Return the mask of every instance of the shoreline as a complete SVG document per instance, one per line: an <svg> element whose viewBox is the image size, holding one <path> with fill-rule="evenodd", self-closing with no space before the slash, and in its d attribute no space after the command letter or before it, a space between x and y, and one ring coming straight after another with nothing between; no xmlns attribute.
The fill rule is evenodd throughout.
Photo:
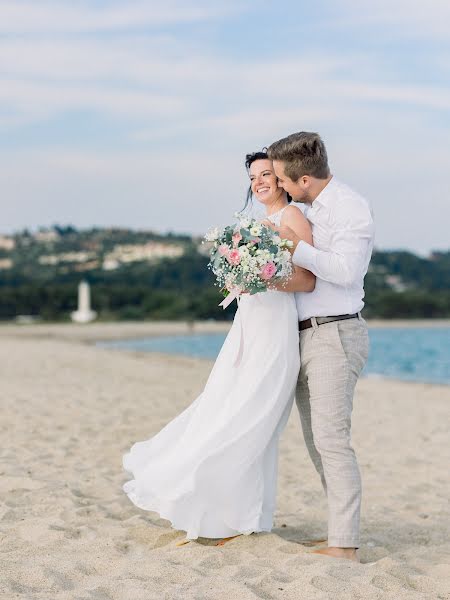
<svg viewBox="0 0 450 600"><path fill-rule="evenodd" d="M161 360L180 359L191 361L195 364L204 363L212 366L216 359L192 356L181 353L167 353L159 351L146 352L133 349L106 347L102 347L97 344L128 340L136 340L154 337L166 337L196 334L220 333L227 334L233 322L214 321L195 321L191 322L177 321L94 322L89 324L61 323L38 323L30 324L0 323L0 338L66 341L78 345L88 346L97 350L109 350L120 353L139 357L151 355ZM450 328L450 320L422 320L418 321L404 320L387 321L381 320L368 321L369 329L386 329L413 328L418 327L426 329ZM361 380L411 384L420 386L427 385L448 389L449 383L403 379L372 373L361 376Z"/></svg>
<svg viewBox="0 0 450 600"><path fill-rule="evenodd" d="M54 337L77 340L85 342L114 340L186 334L197 333L212 333L227 332L232 325L232 321L205 320L197 321L109 321L105 322L97 321L87 324L44 322L26 323L22 324L11 321L0 322L0 337L10 334L16 336L45 337L50 338ZM377 329L420 328L429 329L450 328L450 319L372 319L367 321L369 329Z"/></svg>

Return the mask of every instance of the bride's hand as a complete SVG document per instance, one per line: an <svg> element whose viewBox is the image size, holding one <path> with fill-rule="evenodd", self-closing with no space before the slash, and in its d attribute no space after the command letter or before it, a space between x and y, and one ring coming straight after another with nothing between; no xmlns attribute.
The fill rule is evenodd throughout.
<svg viewBox="0 0 450 600"><path fill-rule="evenodd" d="M293 229L286 225L277 226L272 223L269 223L269 227L278 234L280 238L289 240L293 242L293 246L287 249L293 254L298 244L302 239Z"/></svg>

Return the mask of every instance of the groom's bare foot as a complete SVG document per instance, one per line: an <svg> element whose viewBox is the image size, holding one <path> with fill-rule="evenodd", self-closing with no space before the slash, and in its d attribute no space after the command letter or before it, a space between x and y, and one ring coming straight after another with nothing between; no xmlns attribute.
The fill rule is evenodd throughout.
<svg viewBox="0 0 450 600"><path fill-rule="evenodd" d="M312 553L328 556L336 558L342 558L351 560L355 562L360 562L356 552L356 548L348 548L330 547L325 548L312 551Z"/></svg>

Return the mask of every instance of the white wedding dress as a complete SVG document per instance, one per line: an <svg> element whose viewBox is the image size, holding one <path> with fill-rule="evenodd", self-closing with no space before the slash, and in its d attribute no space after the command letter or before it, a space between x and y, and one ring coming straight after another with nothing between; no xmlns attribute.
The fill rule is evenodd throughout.
<svg viewBox="0 0 450 600"><path fill-rule="evenodd" d="M143 509L156 512L176 529L186 531L186 539L226 537L272 530L277 488L278 442L291 411L300 363L297 309L293 293L268 291L252 295L242 295L232 326L213 367L203 391L187 408L150 439L135 443L123 458L123 467L135 478L124 484L123 489L135 505ZM269 218L279 226L282 210Z"/></svg>

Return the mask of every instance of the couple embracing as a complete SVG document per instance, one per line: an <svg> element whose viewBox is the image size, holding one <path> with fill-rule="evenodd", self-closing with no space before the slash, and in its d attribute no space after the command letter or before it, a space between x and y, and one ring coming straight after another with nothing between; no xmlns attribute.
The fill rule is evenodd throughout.
<svg viewBox="0 0 450 600"><path fill-rule="evenodd" d="M325 145L317 133L299 132L273 143L267 151L246 155L246 165L250 180L249 197L253 196L265 207L265 221L283 238L291 240L293 274L287 282L262 293L242 295L233 323L201 394L181 413L150 439L135 443L123 458L123 466L134 478L124 484L124 490L137 507L156 512L176 529L186 531L186 543L199 537L221 538L220 545L237 536L272 530L276 501L279 440L295 400L300 416L304 439L312 461L320 477L328 502L328 546L314 552L335 557L358 560L361 489L361 479L357 461L351 442L351 422L354 388L368 356L368 330L361 313L364 294L363 283L373 248L374 223L366 200L330 173ZM240 361L235 360L238 347L241 351Z"/></svg>

